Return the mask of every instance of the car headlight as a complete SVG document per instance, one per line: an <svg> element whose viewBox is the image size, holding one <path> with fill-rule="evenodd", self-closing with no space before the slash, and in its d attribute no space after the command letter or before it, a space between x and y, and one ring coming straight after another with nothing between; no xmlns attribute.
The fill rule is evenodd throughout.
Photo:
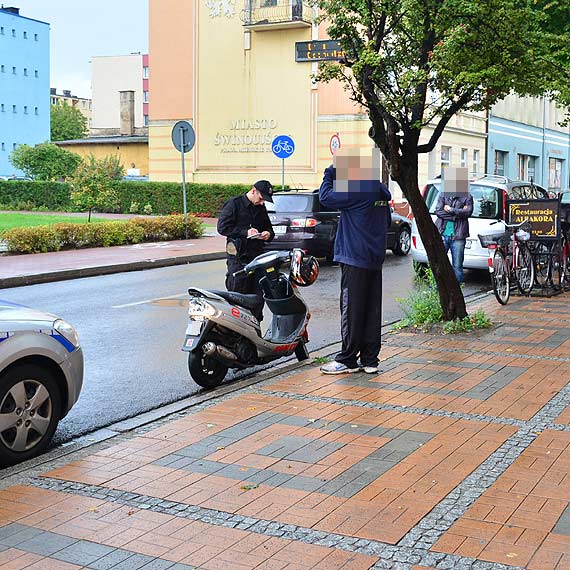
<svg viewBox="0 0 570 570"><path fill-rule="evenodd" d="M191 298L189 302L188 315L192 317L193 316L202 316L211 317L216 314L216 309L209 303L199 298Z"/></svg>
<svg viewBox="0 0 570 570"><path fill-rule="evenodd" d="M75 347L79 347L79 338L75 328L70 324L63 320L59 319L54 322L53 328L66 339Z"/></svg>

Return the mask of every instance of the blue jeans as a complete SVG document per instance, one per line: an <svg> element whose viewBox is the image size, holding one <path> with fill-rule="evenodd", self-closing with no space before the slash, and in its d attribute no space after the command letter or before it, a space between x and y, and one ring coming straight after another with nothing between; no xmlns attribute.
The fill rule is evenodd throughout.
<svg viewBox="0 0 570 570"><path fill-rule="evenodd" d="M454 240L452 236L442 236L446 254L451 248L453 270L457 279L460 284L463 282L463 266L466 241L465 239L459 240Z"/></svg>

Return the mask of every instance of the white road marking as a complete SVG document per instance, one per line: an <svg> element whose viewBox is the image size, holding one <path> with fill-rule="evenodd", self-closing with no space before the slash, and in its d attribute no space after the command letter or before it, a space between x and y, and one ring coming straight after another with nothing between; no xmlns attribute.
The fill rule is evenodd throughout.
<svg viewBox="0 0 570 570"><path fill-rule="evenodd" d="M145 304L150 303L157 301L170 299L181 298L188 296L188 293L181 293L183 294L173 295L165 297L154 298L130 303L111 306L116 309L128 307Z"/></svg>

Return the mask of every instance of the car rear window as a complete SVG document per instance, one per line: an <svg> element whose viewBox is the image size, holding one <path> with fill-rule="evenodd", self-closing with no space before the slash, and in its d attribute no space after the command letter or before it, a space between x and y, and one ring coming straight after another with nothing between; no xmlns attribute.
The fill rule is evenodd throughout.
<svg viewBox="0 0 570 570"><path fill-rule="evenodd" d="M284 194L273 194L273 204L272 204L266 202L267 211L285 212L309 212L313 211L314 197L313 195L306 195L292 194L288 195Z"/></svg>
<svg viewBox="0 0 570 570"><path fill-rule="evenodd" d="M498 198L499 194L496 188L474 184L470 184L469 191L473 198L474 209L471 217L478 218L496 218L499 212ZM441 184L430 184L427 189L425 196L427 205L431 214L435 214L435 210L437 205L437 199L441 191Z"/></svg>

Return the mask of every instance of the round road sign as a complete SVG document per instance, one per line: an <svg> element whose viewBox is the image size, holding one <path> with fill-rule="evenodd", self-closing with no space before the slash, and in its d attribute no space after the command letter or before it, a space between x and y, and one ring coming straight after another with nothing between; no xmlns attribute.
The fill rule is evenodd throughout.
<svg viewBox="0 0 570 570"><path fill-rule="evenodd" d="M194 147L195 141L195 133L191 124L186 121L178 121L174 126L172 132L172 141L176 149L181 152L186 153L190 151Z"/></svg>
<svg viewBox="0 0 570 570"><path fill-rule="evenodd" d="M338 133L332 135L330 140L329 147L331 154L334 155L341 147L340 137L339 137Z"/></svg>

